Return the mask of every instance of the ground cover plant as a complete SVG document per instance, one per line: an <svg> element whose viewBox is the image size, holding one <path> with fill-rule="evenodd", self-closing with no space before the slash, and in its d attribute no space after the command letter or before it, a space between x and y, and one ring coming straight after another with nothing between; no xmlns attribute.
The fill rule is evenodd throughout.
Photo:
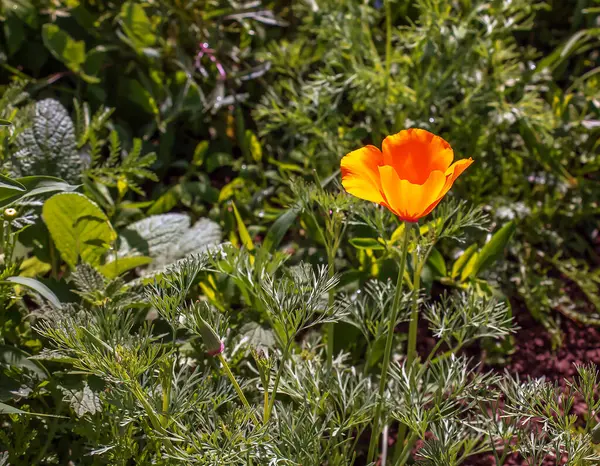
<svg viewBox="0 0 600 466"><path fill-rule="evenodd" d="M151 1L5 0L0 4L3 32L0 44L0 248L0 465L67 464L503 465L600 465L598 208L600 109L600 3L592 1L460 0Z"/></svg>

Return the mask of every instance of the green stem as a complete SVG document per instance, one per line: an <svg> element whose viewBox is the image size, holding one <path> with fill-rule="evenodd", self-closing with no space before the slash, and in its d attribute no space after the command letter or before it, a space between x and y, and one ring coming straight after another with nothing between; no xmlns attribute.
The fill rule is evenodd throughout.
<svg viewBox="0 0 600 466"><path fill-rule="evenodd" d="M240 399L246 408L248 409L252 416L255 425L258 425L258 421L250 405L235 378L222 354L218 354L218 357L224 369L226 374L230 380Z"/></svg>
<svg viewBox="0 0 600 466"><path fill-rule="evenodd" d="M335 323L331 322L326 325L327 337L327 365L328 369L331 369L332 365L334 350L334 327ZM334 257L330 254L328 254L328 274L329 278L332 278L335 272L334 267ZM334 302L334 290L330 289L328 297L328 307L331 308Z"/></svg>
<svg viewBox="0 0 600 466"><path fill-rule="evenodd" d="M409 437L406 444L403 449L398 461L394 463L394 466L400 466L405 464L408 459L413 447L416 442L417 438L417 434L413 432Z"/></svg>
<svg viewBox="0 0 600 466"><path fill-rule="evenodd" d="M408 344L406 366L410 367L416 356L416 349L418 325L418 297L420 285L420 274L421 268L417 264L417 254L415 250L413 257L413 265L415 273L413 280L413 284L412 307L409 328Z"/></svg>
<svg viewBox="0 0 600 466"><path fill-rule="evenodd" d="M264 392L263 411L263 420L267 419L268 415L269 399L269 395L268 386L264 386Z"/></svg>
<svg viewBox="0 0 600 466"><path fill-rule="evenodd" d="M264 416L263 424L265 424L269 421L270 417L274 404L281 376L287 359L289 354L290 343L288 343L279 366L276 376L272 392L270 398L268 406Z"/></svg>
<svg viewBox="0 0 600 466"><path fill-rule="evenodd" d="M392 49L391 45L392 39L392 14L391 9L390 0L385 0L384 3L386 19L386 47L385 80L386 96L389 92L389 84L391 65L391 59Z"/></svg>
<svg viewBox="0 0 600 466"><path fill-rule="evenodd" d="M426 363L430 362L435 355L435 354L444 342L444 340L440 339L431 351L426 360Z"/></svg>
<svg viewBox="0 0 600 466"><path fill-rule="evenodd" d="M399 271L394 298L393 300L392 313L389 319L388 324L386 343L379 387L379 398L375 414L368 453L368 462L375 461L375 452L378 444L379 432L380 428L379 423L383 406L383 400L387 379L388 370L391 357L393 338L400 305L400 301L402 294L402 285L408 249L409 238L411 229L409 225L405 223L404 238L401 253L401 258Z"/></svg>
<svg viewBox="0 0 600 466"><path fill-rule="evenodd" d="M416 355L416 349L418 326L418 295L420 284L420 277L422 269L422 264L417 264L417 259L418 255L415 249L413 256L413 266L414 274L412 286L412 293L411 314L409 328L408 345L407 352L406 367L410 367ZM395 458L396 462L400 461L405 450L404 442L407 431L407 426L401 423L397 438L397 445L395 453ZM437 345L433 351L434 353L437 349ZM423 258L423 263L427 259ZM428 252L426 256L430 253Z"/></svg>

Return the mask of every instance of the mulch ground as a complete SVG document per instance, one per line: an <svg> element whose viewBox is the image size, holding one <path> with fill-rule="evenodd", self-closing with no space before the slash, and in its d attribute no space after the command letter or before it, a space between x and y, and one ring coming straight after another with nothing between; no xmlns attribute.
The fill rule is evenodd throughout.
<svg viewBox="0 0 600 466"><path fill-rule="evenodd" d="M566 379L571 379L577 374L576 365L592 362L600 366L600 330L594 327L584 326L566 318L560 323L564 336L563 344L560 348L553 350L549 335L542 325L534 320L527 311L515 312L515 319L520 329L515 335L516 349L515 353L511 355L506 369L513 374L518 374L523 380L528 377L537 378L543 377L549 381L555 382L564 387ZM491 466L495 465L492 455L480 455L471 458L463 465L468 466ZM513 455L506 461L505 465L527 465L525 461L517 455ZM585 412L585 404L581 401L574 406L574 413L580 413ZM547 465L555 465L555 459L549 459Z"/></svg>

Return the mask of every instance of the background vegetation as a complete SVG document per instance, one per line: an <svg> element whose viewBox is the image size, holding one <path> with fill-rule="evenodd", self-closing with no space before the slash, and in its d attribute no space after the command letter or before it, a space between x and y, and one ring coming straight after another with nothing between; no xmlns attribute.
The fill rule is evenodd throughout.
<svg viewBox="0 0 600 466"><path fill-rule="evenodd" d="M581 361L566 389L542 380L519 380L526 373L501 375L522 343L514 335L517 325L545 328L555 352L565 346L565 322L576 322L582 335L600 324L599 214L600 210L600 2L592 0L304 0L292 1L178 0L1 0L0 79L0 195L3 259L0 271L0 448L3 464L367 464L380 370L403 229L387 212L345 195L340 188L339 159L348 152L408 127L422 127L449 140L458 158L476 159L440 207L411 233L411 254L394 342L395 358L384 397L384 437L392 446L381 453L389 464L565 464L597 464L598 374L593 356ZM405 365L407 319L414 304L421 312L418 362ZM216 357L206 355L222 342L226 349Z"/></svg>

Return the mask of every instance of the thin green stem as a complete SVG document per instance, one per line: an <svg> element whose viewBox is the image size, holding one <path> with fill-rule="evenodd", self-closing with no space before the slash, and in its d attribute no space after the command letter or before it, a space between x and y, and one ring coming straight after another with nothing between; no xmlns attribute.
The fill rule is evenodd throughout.
<svg viewBox="0 0 600 466"><path fill-rule="evenodd" d="M375 461L375 453L378 443L380 424L380 419L383 407L383 401L387 380L387 375L391 357L393 338L400 305L400 301L402 294L402 286L407 255L411 227L405 223L404 238L401 253L400 267L393 301L392 312L388 322L387 336L379 387L379 398L375 414L368 453L368 462Z"/></svg>
<svg viewBox="0 0 600 466"><path fill-rule="evenodd" d="M417 434L413 432L410 435L405 446L404 447L400 456L393 466L399 466L404 465L407 461L415 443L417 439Z"/></svg>
<svg viewBox="0 0 600 466"><path fill-rule="evenodd" d="M273 390L271 394L267 409L265 412L263 422L266 425L270 418L274 404L281 376L287 359L289 355L290 342L288 343L285 350L277 372L276 375L273 387Z"/></svg>
<svg viewBox="0 0 600 466"><path fill-rule="evenodd" d="M440 339L436 344L432 350L430 352L426 360L426 363L430 362L435 355L435 354L444 342L444 340Z"/></svg>
<svg viewBox="0 0 600 466"><path fill-rule="evenodd" d="M334 348L334 328L335 322L327 323L326 329L327 333L327 367L331 369L333 360ZM335 272L334 267L334 257L332 257L332 254L328 254L328 274L329 278L333 277ZM331 308L334 302L334 289L330 289L328 296L328 307Z"/></svg>
<svg viewBox="0 0 600 466"><path fill-rule="evenodd" d="M226 374L230 380L240 399L244 405L249 411L251 414L255 425L258 425L258 421L249 403L230 369L228 364L224 358L222 354L218 354L218 357Z"/></svg>
<svg viewBox="0 0 600 466"><path fill-rule="evenodd" d="M457 352L464 346L464 342L462 342L453 348L445 352L439 356L432 360L432 363L436 363L449 357L450 357Z"/></svg>
<svg viewBox="0 0 600 466"><path fill-rule="evenodd" d="M269 399L268 388L269 387L265 387L264 397L263 410L263 419L266 419L268 414Z"/></svg>
<svg viewBox="0 0 600 466"><path fill-rule="evenodd" d="M385 7L386 23L386 45L385 80L386 96L389 92L389 86L391 66L392 44L392 13L391 9L390 0L384 0Z"/></svg>
<svg viewBox="0 0 600 466"><path fill-rule="evenodd" d="M415 273L413 280L413 289L411 313L409 328L408 343L406 366L410 367L416 356L416 349L418 325L418 297L420 285L420 274L421 268L417 264L417 259L418 255L415 250L413 257L413 266Z"/></svg>

